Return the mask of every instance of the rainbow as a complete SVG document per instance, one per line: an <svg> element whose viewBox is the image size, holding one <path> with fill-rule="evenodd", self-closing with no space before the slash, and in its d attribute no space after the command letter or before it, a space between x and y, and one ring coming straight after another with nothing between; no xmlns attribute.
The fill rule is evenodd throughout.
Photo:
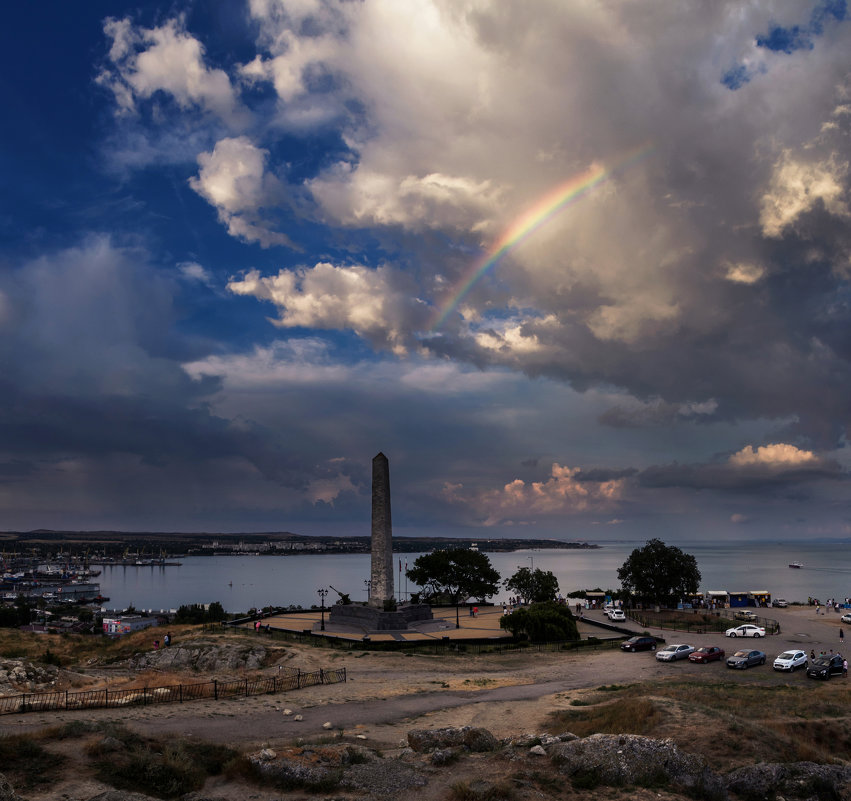
<svg viewBox="0 0 851 801"><path fill-rule="evenodd" d="M466 278L449 297L442 308L438 308L436 316L430 328L432 332L442 326L448 316L483 275L493 268L507 252L523 241L572 202L576 201L618 172L635 163L650 153L653 147L645 145L633 151L610 167L595 165L584 172L572 177L549 192L514 221L503 233L497 242L475 263Z"/></svg>

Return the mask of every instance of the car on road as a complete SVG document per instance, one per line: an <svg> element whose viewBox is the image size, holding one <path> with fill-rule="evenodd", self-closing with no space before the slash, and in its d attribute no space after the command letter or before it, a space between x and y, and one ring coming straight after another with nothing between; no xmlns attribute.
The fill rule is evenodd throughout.
<svg viewBox="0 0 851 801"><path fill-rule="evenodd" d="M811 661L807 669L807 676L811 678L825 679L829 679L834 675L843 675L844 671L843 662L843 658L840 654L819 655Z"/></svg>
<svg viewBox="0 0 851 801"><path fill-rule="evenodd" d="M657 642L655 638L651 636L634 636L621 643L621 649L625 651L631 651L656 650Z"/></svg>
<svg viewBox="0 0 851 801"><path fill-rule="evenodd" d="M731 657L727 658L726 663L728 668L746 669L753 665L760 665L765 664L766 656L764 652L757 650L741 650L735 652Z"/></svg>
<svg viewBox="0 0 851 801"><path fill-rule="evenodd" d="M734 616L736 620L752 621L756 621L758 617L755 613L750 611L745 610L741 610L736 612Z"/></svg>
<svg viewBox="0 0 851 801"><path fill-rule="evenodd" d="M694 646L686 644L670 644L661 649L656 651L656 659L659 661L674 661L688 658L691 653L695 650Z"/></svg>
<svg viewBox="0 0 851 801"><path fill-rule="evenodd" d="M717 646L704 646L689 654L688 659L693 662L700 663L706 663L711 661L722 660L725 656L725 651Z"/></svg>
<svg viewBox="0 0 851 801"><path fill-rule="evenodd" d="M766 628L750 624L746 624L725 630L725 636L733 638L740 637L753 637L757 638L765 636L765 629Z"/></svg>
<svg viewBox="0 0 851 801"><path fill-rule="evenodd" d="M782 599L775 599L772 604L774 607L781 608L787 608L788 604L786 600Z"/></svg>
<svg viewBox="0 0 851 801"><path fill-rule="evenodd" d="M781 653L777 656L773 664L774 669L780 671L787 671L791 672L800 667L806 667L808 662L807 654L803 651L797 650L792 650Z"/></svg>
<svg viewBox="0 0 851 801"><path fill-rule="evenodd" d="M842 615L840 619L841 621L842 622L851 624L851 613L847 613Z"/></svg>
<svg viewBox="0 0 851 801"><path fill-rule="evenodd" d="M623 610L616 609L610 611L608 615L610 621L626 621L626 616Z"/></svg>

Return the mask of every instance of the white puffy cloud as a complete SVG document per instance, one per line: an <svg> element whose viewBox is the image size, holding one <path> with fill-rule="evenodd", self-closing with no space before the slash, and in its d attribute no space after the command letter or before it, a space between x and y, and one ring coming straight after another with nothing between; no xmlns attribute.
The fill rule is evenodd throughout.
<svg viewBox="0 0 851 801"><path fill-rule="evenodd" d="M197 157L200 168L198 176L190 179L190 186L216 208L220 220L226 224L230 234L247 242L257 242L264 247L276 245L292 246L289 237L274 230L264 218L264 212L282 202L284 198L282 186L276 177L266 171L268 151L257 147L245 136L226 138L217 142L212 152L202 153Z"/></svg>
<svg viewBox="0 0 851 801"><path fill-rule="evenodd" d="M534 521L538 518L592 511L612 509L623 495L626 479L622 478L598 482L578 480L580 468L572 468L553 463L549 480L538 482L526 482L518 478L497 489L486 489L468 492L461 484L447 483L444 487L444 496L448 501L465 506L478 523L487 526L500 525L510 521L515 524Z"/></svg>
<svg viewBox="0 0 851 801"><path fill-rule="evenodd" d="M99 81L114 92L120 110L127 112L135 111L137 99L150 99L158 92L168 93L182 109L195 107L212 113L228 124L239 125L244 123L246 116L228 76L223 70L209 67L204 63L204 45L186 31L182 19L171 19L161 26L150 28L135 28L129 18L119 19L110 18L104 22L104 31L112 40L109 57L113 67L101 73Z"/></svg>
<svg viewBox="0 0 851 801"><path fill-rule="evenodd" d="M235 294L252 296L274 303L280 310L280 318L274 322L279 326L327 329L349 329L366 339L388 346L400 354L406 351L410 339L407 327L416 301L411 299L408 287L396 283L399 277L387 268L368 269L362 266L341 266L320 262L310 268L303 268L295 272L282 270L275 276L263 277L254 269L243 277L229 282L228 289ZM422 307L418 314L424 322L428 310Z"/></svg>
<svg viewBox="0 0 851 801"><path fill-rule="evenodd" d="M823 466L823 460L814 452L800 449L790 444L784 443L775 443L755 448L750 445L731 455L728 461L731 466L742 468L761 468L782 470L816 468Z"/></svg>
<svg viewBox="0 0 851 801"><path fill-rule="evenodd" d="M849 214L843 182L848 173L848 163L832 159L811 162L797 158L787 151L782 156L775 167L768 190L762 197L760 219L764 234L769 237L778 237L802 215L822 203L827 211L836 216L847 218Z"/></svg>

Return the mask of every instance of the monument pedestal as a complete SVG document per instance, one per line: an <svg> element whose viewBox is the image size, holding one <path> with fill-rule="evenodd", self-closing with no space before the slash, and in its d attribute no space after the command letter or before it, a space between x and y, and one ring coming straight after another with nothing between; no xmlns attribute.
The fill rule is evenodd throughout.
<svg viewBox="0 0 851 801"><path fill-rule="evenodd" d="M396 631L408 629L410 624L415 622L433 620L432 608L427 604L408 604L399 606L393 611L386 611L365 605L355 604L336 604L329 609L329 618L330 622L362 629L365 633L385 631Z"/></svg>

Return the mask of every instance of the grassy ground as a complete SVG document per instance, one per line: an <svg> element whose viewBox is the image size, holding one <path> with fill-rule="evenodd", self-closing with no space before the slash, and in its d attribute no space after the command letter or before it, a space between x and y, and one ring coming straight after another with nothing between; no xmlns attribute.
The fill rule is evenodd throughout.
<svg viewBox="0 0 851 801"><path fill-rule="evenodd" d="M813 685L810 692L802 693L799 687L788 685L770 687L729 682L708 683L688 681L646 682L632 685L603 687L581 693L571 701L571 708L552 712L545 724L547 730L554 733L569 731L582 737L595 733L631 733L654 737L671 737L685 750L703 754L715 769L723 772L742 765L762 761L776 762L805 761L828 763L847 758L851 750L851 689L845 682L835 681Z"/></svg>

